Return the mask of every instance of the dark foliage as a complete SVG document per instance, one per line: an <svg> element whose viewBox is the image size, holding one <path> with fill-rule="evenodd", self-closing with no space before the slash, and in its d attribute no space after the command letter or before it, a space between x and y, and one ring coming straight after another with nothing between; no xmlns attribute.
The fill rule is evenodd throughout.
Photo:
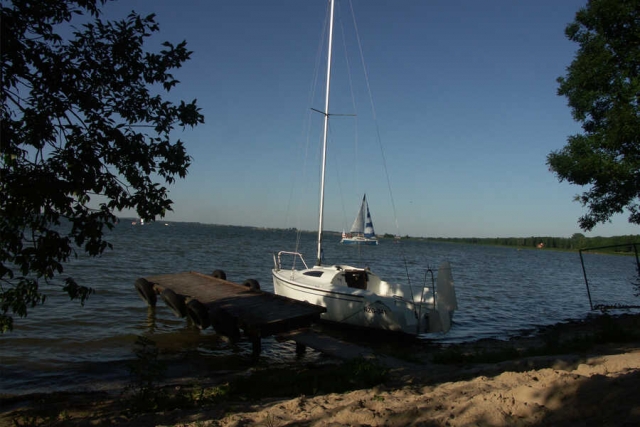
<svg viewBox="0 0 640 427"><path fill-rule="evenodd" d="M567 37L580 45L575 57L567 71L567 75L558 79L559 85L558 94L567 97L574 119L582 124L583 133L570 136L565 147L548 155L547 164L560 180L589 188L575 198L589 210L579 221L579 226L586 231L592 230L598 223L607 222L614 215L629 210L629 223L640 224L640 207L638 200L640 189L640 0L591 0L577 14L574 22L568 25L565 31Z"/></svg>
<svg viewBox="0 0 640 427"><path fill-rule="evenodd" d="M546 236L515 237L477 238L430 238L427 240L442 241L457 243L508 246L513 246L519 248L557 249L564 250L577 250L596 247L608 247L600 251L603 252L629 254L635 254L634 245L640 244L640 235L630 235L607 237L586 237L580 233L576 233L570 238Z"/></svg>
<svg viewBox="0 0 640 427"><path fill-rule="evenodd" d="M160 29L153 15L142 17L133 12L125 19L115 22L103 22L99 9L107 0L51 0L43 2L1 0L1 38L2 88L0 162L0 331L12 329L14 315L26 316L28 309L45 301L41 283L52 283L64 270L63 265L80 250L96 257L112 245L103 238L104 230L112 228L117 221L115 214L122 209L135 209L144 220L153 220L172 208L167 189L154 179L170 184L178 177L185 178L190 161L182 141L172 138L173 128L193 126L204 121L195 101L176 105L163 99L160 93L170 91L179 83L171 73L191 57L184 41L176 45L165 42L161 51L156 53L144 50L144 41ZM66 277L64 287L70 296L84 302L92 290ZM74 19L82 19L83 25L73 26Z"/></svg>

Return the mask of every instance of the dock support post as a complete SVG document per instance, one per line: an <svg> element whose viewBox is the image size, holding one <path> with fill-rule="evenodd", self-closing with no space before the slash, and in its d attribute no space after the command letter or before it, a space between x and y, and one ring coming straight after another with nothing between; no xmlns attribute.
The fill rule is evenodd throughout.
<svg viewBox="0 0 640 427"><path fill-rule="evenodd" d="M262 347L261 343L261 339L260 335L254 335L251 337L252 347L252 356L255 360L256 359L258 358L261 352Z"/></svg>
<svg viewBox="0 0 640 427"><path fill-rule="evenodd" d="M303 355L306 351L306 345L296 342L296 353L298 356Z"/></svg>

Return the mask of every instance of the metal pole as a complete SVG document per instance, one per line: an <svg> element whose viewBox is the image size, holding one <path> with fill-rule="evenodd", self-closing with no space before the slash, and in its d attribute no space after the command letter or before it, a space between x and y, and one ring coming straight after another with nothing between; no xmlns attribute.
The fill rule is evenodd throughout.
<svg viewBox="0 0 640 427"><path fill-rule="evenodd" d="M329 99L330 89L331 67L332 45L333 26L334 4L334 0L330 0L330 11L329 32L328 49L327 64L326 87L324 121L323 150L322 155L321 181L319 222L317 242L317 260L316 265L321 265L322 261L322 245L323 223L324 200L325 182L326 155L327 151L328 119L329 121Z"/></svg>
<svg viewBox="0 0 640 427"><path fill-rule="evenodd" d="M583 257L582 253L582 249L580 249L579 252L582 268L586 286L587 291L591 310L593 310L593 306L591 298L589 286L586 273Z"/></svg>

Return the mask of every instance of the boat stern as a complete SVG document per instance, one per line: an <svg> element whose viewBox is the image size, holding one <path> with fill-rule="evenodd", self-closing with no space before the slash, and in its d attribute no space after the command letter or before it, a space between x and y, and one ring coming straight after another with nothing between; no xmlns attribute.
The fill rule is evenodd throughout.
<svg viewBox="0 0 640 427"><path fill-rule="evenodd" d="M446 333L450 330L455 310L458 310L457 299L451 269L450 263L446 261L439 266L436 282L435 295L434 294L435 301L433 308L426 313L423 320L424 324L423 328L426 333L435 333L439 332Z"/></svg>

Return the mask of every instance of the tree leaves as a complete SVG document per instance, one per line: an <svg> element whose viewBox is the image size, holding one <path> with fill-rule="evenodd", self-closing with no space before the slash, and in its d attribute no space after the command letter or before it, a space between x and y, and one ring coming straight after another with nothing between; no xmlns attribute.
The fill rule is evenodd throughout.
<svg viewBox="0 0 640 427"><path fill-rule="evenodd" d="M64 263L79 250L96 257L112 245L103 239L103 230L115 226L117 210L133 208L148 222L172 209L167 188L153 179L160 178L170 185L176 177L185 178L191 160L182 141L173 139L174 126L192 127L205 121L195 100L176 105L162 98L162 93L174 89L178 83L171 72L189 59L191 54L184 41L176 44L165 42L159 52L148 52L143 42L160 29L153 14L143 17L133 12L124 19L113 22L101 20L99 8L106 0L51 0L43 3L13 0L1 4L2 34L2 88L0 166L0 330L11 329L13 315L26 316L29 308L45 301L39 287L41 281L53 283L64 270ZM63 287L70 296L84 301L91 291L68 278ZM77 27L68 39L57 33L62 27L68 28L75 16L89 15L93 20ZM95 194L101 196L99 205L90 205Z"/></svg>
<svg viewBox="0 0 640 427"><path fill-rule="evenodd" d="M569 39L580 45L575 58L567 70L567 75L558 79L558 94L566 97L574 119L582 123L583 134L569 136L566 147L547 155L547 164L560 180L590 188L576 198L589 211L577 221L583 230L588 231L626 209L630 212L629 222L640 224L639 198L640 194L640 0L590 0L586 7L577 12L575 21L567 26L565 33Z"/></svg>

